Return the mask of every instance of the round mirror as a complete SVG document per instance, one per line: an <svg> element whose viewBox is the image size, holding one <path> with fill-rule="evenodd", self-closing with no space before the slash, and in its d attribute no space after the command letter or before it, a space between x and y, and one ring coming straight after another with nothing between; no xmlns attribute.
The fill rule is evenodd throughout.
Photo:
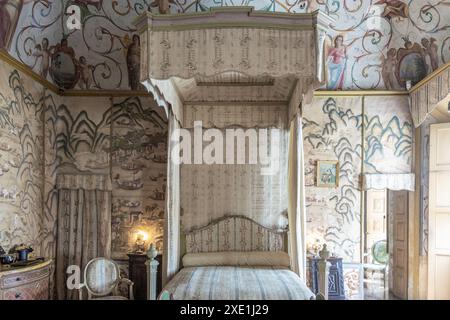
<svg viewBox="0 0 450 320"><path fill-rule="evenodd" d="M53 54L52 55L51 63L50 74L54 82L60 87L64 89L73 89L77 83L79 79L80 75L80 69L78 65L79 64L75 57L74 49L68 46L67 40L62 39L61 44L57 45Z"/></svg>

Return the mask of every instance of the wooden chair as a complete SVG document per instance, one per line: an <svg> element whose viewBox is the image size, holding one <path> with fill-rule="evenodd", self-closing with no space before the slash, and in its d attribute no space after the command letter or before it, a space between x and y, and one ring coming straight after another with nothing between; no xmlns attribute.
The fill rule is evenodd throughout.
<svg viewBox="0 0 450 320"><path fill-rule="evenodd" d="M97 258L88 262L84 270L84 283L81 284L78 289L79 295L79 299L83 301L83 289L85 288L87 292L88 300L134 300L133 288L134 284L131 280L125 278L121 278L118 265L112 260L104 258ZM121 283L124 283L128 286L129 298L121 296L119 291Z"/></svg>

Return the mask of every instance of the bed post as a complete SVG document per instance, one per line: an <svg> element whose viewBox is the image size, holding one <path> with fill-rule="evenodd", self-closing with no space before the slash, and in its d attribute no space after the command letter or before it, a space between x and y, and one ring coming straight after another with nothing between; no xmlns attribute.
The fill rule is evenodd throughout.
<svg viewBox="0 0 450 320"><path fill-rule="evenodd" d="M155 259L158 253L156 249L153 244L151 244L147 253L148 260L146 261L147 271L147 300L155 300L157 299L156 294L157 296L157 273L159 262Z"/></svg>
<svg viewBox="0 0 450 320"><path fill-rule="evenodd" d="M317 298L318 299L322 298L323 299L328 300L328 288L329 272L330 264L328 261L328 259L330 255L329 251L327 250L327 246L325 243L322 250L319 253L321 258L318 263L318 295L322 295Z"/></svg>

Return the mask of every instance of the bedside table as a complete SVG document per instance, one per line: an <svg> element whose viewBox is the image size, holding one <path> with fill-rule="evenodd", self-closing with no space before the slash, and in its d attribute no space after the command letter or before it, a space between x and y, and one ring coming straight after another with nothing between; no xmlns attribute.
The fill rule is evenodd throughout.
<svg viewBox="0 0 450 320"><path fill-rule="evenodd" d="M134 282L134 294L135 300L147 300L147 268L145 264L148 258L147 258L146 254L130 253L126 255L129 257L129 279ZM159 263L157 277L157 294L158 296L162 289L162 255L158 253L156 259Z"/></svg>

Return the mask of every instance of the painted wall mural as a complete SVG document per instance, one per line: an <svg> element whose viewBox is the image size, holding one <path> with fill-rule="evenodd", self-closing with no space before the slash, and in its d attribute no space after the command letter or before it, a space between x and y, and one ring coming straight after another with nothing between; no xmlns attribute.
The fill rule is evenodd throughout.
<svg viewBox="0 0 450 320"><path fill-rule="evenodd" d="M313 0L259 0L223 1L208 0L166 1L139 0L135 1L69 0L8 1L2 0L0 6L1 25L0 34L9 34L17 26L14 37L8 36L10 53L40 74L64 89L143 89L138 81L139 59L139 40L132 22L139 15L146 11L169 13L183 13L207 11L211 7L236 5L253 6L258 10L295 13L308 12L319 9L333 17L336 21L329 29L325 51L328 74L327 88L332 90L347 89L405 89L406 79L416 83L429 73L450 60L450 38L449 34L450 0L357 0L351 1ZM66 25L68 15L64 12L73 4L81 6L82 30L69 30ZM12 3L19 3L13 9Z"/></svg>
<svg viewBox="0 0 450 320"><path fill-rule="evenodd" d="M114 256L122 259L130 249L134 249L137 232L144 231L148 236L147 243L154 242L159 250L162 250L163 223L165 207L165 197L167 181L167 122L163 108L143 106L154 106L154 102L149 99L142 101L136 98L130 98L122 101L114 101L113 109L112 164L113 190L112 229L113 234L112 249Z"/></svg>
<svg viewBox="0 0 450 320"><path fill-rule="evenodd" d="M0 48L8 50L11 44L12 39L20 16L24 1L22 0L0 0Z"/></svg>
<svg viewBox="0 0 450 320"><path fill-rule="evenodd" d="M362 150L361 141L362 113L361 98L343 98L339 99L327 98L314 99L313 104L304 110L303 128L305 160L305 171L307 226L307 242L313 242L320 238L320 242L326 241L331 251L348 261L359 262L360 222L360 193L358 189L359 175L361 171L361 156ZM315 188L316 166L317 160L339 160L340 174L340 183L338 188Z"/></svg>
<svg viewBox="0 0 450 320"><path fill-rule="evenodd" d="M404 96L392 97L365 97L364 128L364 173L412 173L413 141L414 130L412 126L412 121L409 110L408 98Z"/></svg>
<svg viewBox="0 0 450 320"><path fill-rule="evenodd" d="M361 191L360 186L361 173L411 173L412 149L412 131L407 99L403 97L366 98L364 112L361 97L316 97L311 105L303 110L303 126L305 161L307 216L307 243L327 242L332 252L350 262L359 262L360 256ZM324 188L316 187L316 169L318 160L332 160L339 161L340 173L339 188Z"/></svg>
<svg viewBox="0 0 450 320"><path fill-rule="evenodd" d="M112 240L113 258L124 259L128 251L134 249L134 232L139 230L146 231L150 237L147 242L155 242L161 247L165 201L165 191L167 168L167 122L163 108L158 108L150 97L108 98L62 97L52 93L4 63L0 61L0 73L8 76L0 85L0 245L6 249L21 243L32 245L38 255L54 258L57 217L57 203L56 178L58 174L104 174L113 177Z"/></svg>
<svg viewBox="0 0 450 320"><path fill-rule="evenodd" d="M329 1L321 1L317 0L309 7L323 10L336 19L336 23L332 25L328 33L328 43L326 51L328 70L328 89L387 89L392 90L405 88L406 80L411 80L413 85L450 59L449 37L448 30L450 26L446 17L450 17L450 1L391 0Z"/></svg>
<svg viewBox="0 0 450 320"><path fill-rule="evenodd" d="M126 89L139 90L143 88L139 82L140 42L132 22L136 17L144 12L149 8L150 2L145 0L135 1L96 1L74 0L40 0L25 2L22 12L10 51L13 56L32 68L42 76L64 89ZM67 8L72 5L78 5L81 10L81 30L69 30L66 23L68 18Z"/></svg>
<svg viewBox="0 0 450 320"><path fill-rule="evenodd" d="M44 175L43 164L44 158L43 137L42 104L43 88L30 79L23 76L4 63L0 61L0 74L4 75L0 83L0 244L5 250L9 250L13 245L24 243L32 245L38 255L41 254L41 242L44 236L46 219L43 215L43 180Z"/></svg>
<svg viewBox="0 0 450 320"><path fill-rule="evenodd" d="M151 98L130 97L126 98L94 98L79 97L64 99L63 103L50 110L47 122L53 124L47 128L55 138L52 149L56 150L54 157L54 171L58 174L101 174L111 176L112 182L112 254L115 259L126 259L126 253L134 248L135 236L137 231L146 231L149 235L148 243L154 242L161 247L163 229L162 224L165 206L165 185L167 166L166 144L167 136L167 122L162 108L157 107Z"/></svg>
<svg viewBox="0 0 450 320"><path fill-rule="evenodd" d="M421 143L421 154L424 156L421 158L420 193L420 252L419 250L421 256L426 256L428 253L428 242L429 208L429 172L430 150L430 125L434 124L439 122L429 114L421 127L420 135Z"/></svg>

